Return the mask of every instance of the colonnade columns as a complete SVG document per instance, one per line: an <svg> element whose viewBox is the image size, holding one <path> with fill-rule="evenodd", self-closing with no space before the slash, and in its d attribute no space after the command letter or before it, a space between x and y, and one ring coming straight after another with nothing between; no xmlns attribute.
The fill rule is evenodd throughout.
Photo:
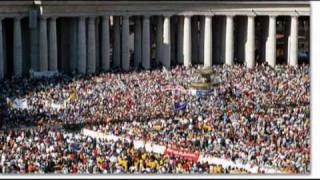
<svg viewBox="0 0 320 180"><path fill-rule="evenodd" d="M163 36L162 51L163 55L162 56L163 60L163 64L166 68L170 68L171 66L171 49L170 28L170 16L164 16L163 27Z"/></svg>
<svg viewBox="0 0 320 180"><path fill-rule="evenodd" d="M14 54L14 75L17 77L21 77L22 75L22 40L21 23L21 18L19 17L15 17L14 20L14 35L13 39L14 39L13 45L14 43L14 50L13 48Z"/></svg>
<svg viewBox="0 0 320 180"><path fill-rule="evenodd" d="M162 59L163 61L162 55L162 51L163 35L163 18L162 16L158 16L157 19L157 27L156 48L156 62L157 64L161 62L163 65Z"/></svg>
<svg viewBox="0 0 320 180"><path fill-rule="evenodd" d="M191 16L188 16L188 15L184 17L184 24L183 41L183 61L184 66L188 67L191 66Z"/></svg>
<svg viewBox="0 0 320 180"><path fill-rule="evenodd" d="M200 19L200 38L199 42L200 40L199 47L199 62L204 64L204 49L205 33L205 17L201 16Z"/></svg>
<svg viewBox="0 0 320 180"><path fill-rule="evenodd" d="M120 17L116 16L113 16L114 29L113 34L114 39L113 48L113 67L120 67L120 61L121 57L120 50L121 46L120 37Z"/></svg>
<svg viewBox="0 0 320 180"><path fill-rule="evenodd" d="M204 67L211 67L212 65L212 16L205 16L204 29L204 62Z"/></svg>
<svg viewBox="0 0 320 180"><path fill-rule="evenodd" d="M122 57L122 69L126 71L130 69L129 48L129 44L128 46L129 40L129 17L127 16L123 16L122 23L122 49L121 53Z"/></svg>
<svg viewBox="0 0 320 180"><path fill-rule="evenodd" d="M96 69L96 50L95 33L95 17L89 17L88 32L88 64L88 73L95 73Z"/></svg>
<svg viewBox="0 0 320 180"><path fill-rule="evenodd" d="M276 64L276 16L269 16L268 34L268 36L266 46L266 60L268 64L272 67L274 67Z"/></svg>
<svg viewBox="0 0 320 180"><path fill-rule="evenodd" d="M3 41L3 35L2 24L2 20L4 19L0 18L0 79L1 81L4 77L4 60L5 62L4 56Z"/></svg>
<svg viewBox="0 0 320 180"><path fill-rule="evenodd" d="M290 34L288 50L288 63L290 66L294 66L298 65L298 30L298 16L291 16Z"/></svg>
<svg viewBox="0 0 320 180"><path fill-rule="evenodd" d="M56 23L56 19L55 17L51 17L49 23L49 57L49 70L52 71L58 71L58 67L57 50L57 38Z"/></svg>
<svg viewBox="0 0 320 180"><path fill-rule="evenodd" d="M86 72L86 59L87 54L86 47L86 21L85 17L80 17L79 19L78 28L79 32L78 33L78 68L78 72L82 74L85 74Z"/></svg>
<svg viewBox="0 0 320 180"><path fill-rule="evenodd" d="M143 39L142 48L142 65L144 69L150 69L150 23L149 16L144 16L143 19L143 34L142 41Z"/></svg>
<svg viewBox="0 0 320 180"><path fill-rule="evenodd" d="M108 71L110 68L110 38L109 21L109 16L103 16L102 19L102 25L101 40L102 38L101 45L101 50L102 70L104 71Z"/></svg>
<svg viewBox="0 0 320 180"><path fill-rule="evenodd" d="M141 17L139 16L140 17L135 17L135 24L134 41L134 66L137 67L140 65L141 61L141 48L142 44L141 35ZM157 43L157 47L158 49L158 45ZM162 35L157 35L160 36Z"/></svg>
<svg viewBox="0 0 320 180"><path fill-rule="evenodd" d="M247 38L245 46L245 58L246 64L248 68L253 68L255 65L255 16L249 15L247 21Z"/></svg>
<svg viewBox="0 0 320 180"><path fill-rule="evenodd" d="M41 17L40 20L40 43L39 41L40 47L39 46L40 50L40 71L43 72L48 71L48 49L47 26L47 18L45 17Z"/></svg>
<svg viewBox="0 0 320 180"><path fill-rule="evenodd" d="M227 15L226 18L226 33L225 54L225 63L228 65L233 65L234 57L234 23L233 16L229 15Z"/></svg>

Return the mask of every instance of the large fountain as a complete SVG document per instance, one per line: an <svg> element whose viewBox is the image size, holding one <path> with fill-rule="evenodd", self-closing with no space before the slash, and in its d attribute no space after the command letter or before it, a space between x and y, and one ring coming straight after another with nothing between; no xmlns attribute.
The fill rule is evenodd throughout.
<svg viewBox="0 0 320 180"><path fill-rule="evenodd" d="M201 77L202 80L198 82L194 82L190 84L190 88L197 90L205 90L209 91L213 89L213 88L219 84L220 83L214 82L213 82L211 77L214 73L212 69L213 68L204 68L199 70L198 69L198 73L202 76Z"/></svg>

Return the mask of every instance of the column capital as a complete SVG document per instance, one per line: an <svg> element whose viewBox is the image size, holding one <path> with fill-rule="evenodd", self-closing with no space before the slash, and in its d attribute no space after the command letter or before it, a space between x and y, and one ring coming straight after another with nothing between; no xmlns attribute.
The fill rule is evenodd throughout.
<svg viewBox="0 0 320 180"><path fill-rule="evenodd" d="M14 17L15 20L19 20L19 21L24 17L20 16L18 16Z"/></svg>
<svg viewBox="0 0 320 180"><path fill-rule="evenodd" d="M55 20L59 17L55 16L54 16L47 17L51 20Z"/></svg>
<svg viewBox="0 0 320 180"><path fill-rule="evenodd" d="M122 18L127 20L128 18L129 20L129 15L123 15Z"/></svg>
<svg viewBox="0 0 320 180"><path fill-rule="evenodd" d="M81 20L84 20L89 17L86 16L79 16L77 17Z"/></svg>
<svg viewBox="0 0 320 180"><path fill-rule="evenodd" d="M253 17L254 18L258 15L254 14L248 14L245 16L249 17Z"/></svg>
<svg viewBox="0 0 320 180"><path fill-rule="evenodd" d="M297 14L293 14L289 16L292 18L297 18L301 15Z"/></svg>
<svg viewBox="0 0 320 180"><path fill-rule="evenodd" d="M152 16L150 14L145 14L144 13L143 18L146 18L148 19Z"/></svg>
<svg viewBox="0 0 320 180"><path fill-rule="evenodd" d="M46 16L40 16L40 20L47 20L49 18Z"/></svg>
<svg viewBox="0 0 320 180"><path fill-rule="evenodd" d="M173 14L163 14L162 16L166 18L169 18L173 16Z"/></svg>
<svg viewBox="0 0 320 180"><path fill-rule="evenodd" d="M195 15L191 14L183 14L181 16L190 18Z"/></svg>
<svg viewBox="0 0 320 180"><path fill-rule="evenodd" d="M225 17L234 18L235 15L233 14L226 14Z"/></svg>
<svg viewBox="0 0 320 180"><path fill-rule="evenodd" d="M107 19L111 18L110 17L110 15L103 15L102 18Z"/></svg>

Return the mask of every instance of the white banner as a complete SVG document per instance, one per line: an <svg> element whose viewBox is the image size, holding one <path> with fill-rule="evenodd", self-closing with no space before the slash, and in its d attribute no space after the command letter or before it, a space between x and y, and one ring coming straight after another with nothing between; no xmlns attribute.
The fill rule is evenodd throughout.
<svg viewBox="0 0 320 180"><path fill-rule="evenodd" d="M216 164L220 165L224 168L233 167L246 169L248 171L252 173L258 173L259 166L253 166L249 164L235 163L231 161L224 159L208 156L206 156L200 155L198 162L203 163L207 162L210 164ZM277 173L283 173L283 172L270 168L260 167L260 170L266 171L264 172L266 173L272 174Z"/></svg>
<svg viewBox="0 0 320 180"><path fill-rule="evenodd" d="M259 166L253 166L249 164L236 163L229 160L209 156L205 156L201 154L200 155L198 159L198 162L203 163L207 162L210 164L215 164L220 165L224 168L232 167L243 168L252 173L258 173ZM134 140L133 143L134 143L134 147L135 149L144 148L148 152L152 152L162 154L166 153L165 152L167 147L165 146L155 144L151 142L145 142L142 140ZM109 141L113 140L114 141L118 140L120 137L113 135L106 135L102 133L86 129L83 129L83 134L92 137L97 138L106 139ZM260 167L260 170L264 170L265 172L270 174L275 173L283 173L283 172L270 168ZM126 138L124 139L128 139L130 138ZM120 138L123 139L125 138Z"/></svg>

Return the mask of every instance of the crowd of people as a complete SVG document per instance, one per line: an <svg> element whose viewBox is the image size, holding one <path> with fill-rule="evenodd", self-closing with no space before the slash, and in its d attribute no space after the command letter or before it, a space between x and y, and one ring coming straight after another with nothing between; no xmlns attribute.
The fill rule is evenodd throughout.
<svg viewBox="0 0 320 180"><path fill-rule="evenodd" d="M153 142L157 144L198 153L208 156L217 157L240 163L273 168L288 173L310 173L310 86L309 65L303 65L296 67L281 65L272 68L265 64L261 64L250 70L243 65L225 66L213 66L213 79L216 83L210 95L195 95L189 92L190 84L203 80L197 71L201 68L197 66L189 68L178 66L169 70L159 69L148 71L114 72L72 77L62 76L54 78L38 80L27 78L6 80L0 83L0 111L1 124L0 153L1 157L0 168L1 173L202 173L251 173L245 169L232 167L225 168L218 164L195 162L175 156L147 152L143 149L134 149L132 141L124 140L112 141L100 140L84 135L79 131L70 132L63 128L66 125L82 124L84 128L107 134ZM28 108L24 109L13 108L10 102L15 99L23 99L27 101ZM178 103L185 103L185 108L177 110L174 106ZM60 104L59 109L49 104Z"/></svg>

